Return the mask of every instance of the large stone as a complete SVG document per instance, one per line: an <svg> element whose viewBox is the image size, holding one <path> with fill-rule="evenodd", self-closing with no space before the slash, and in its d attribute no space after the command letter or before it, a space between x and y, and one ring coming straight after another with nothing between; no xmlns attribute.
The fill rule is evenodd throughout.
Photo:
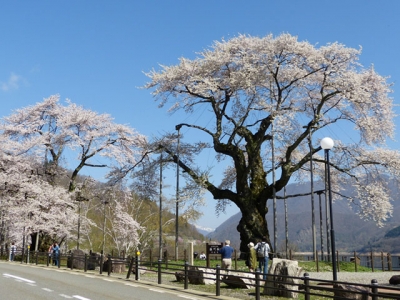
<svg viewBox="0 0 400 300"><path fill-rule="evenodd" d="M400 275L394 275L389 279L389 283L395 285L400 284Z"/></svg>
<svg viewBox="0 0 400 300"><path fill-rule="evenodd" d="M124 273L127 271L126 268L126 264L127 264L126 260L121 259L117 259L111 258L111 268L110 272L113 273ZM108 258L106 257L105 256L105 260L103 263L103 272L108 272L109 264ZM140 274L142 274L146 271L140 269ZM135 269L133 267L132 273L135 273Z"/></svg>
<svg viewBox="0 0 400 300"><path fill-rule="evenodd" d="M298 298L298 287L300 283L300 278L303 272L302 268L298 266L298 262L291 260L276 258L274 258L269 266L268 276L264 286L264 294L267 295L284 297L291 298Z"/></svg>
<svg viewBox="0 0 400 300"><path fill-rule="evenodd" d="M202 285L206 285L215 284L216 278L215 270L206 268L202 268L191 266L190 266L188 270L188 280L190 284ZM185 275L184 271L180 271L182 272L176 272L175 275L177 281L180 282L184 281L184 277Z"/></svg>
<svg viewBox="0 0 400 300"><path fill-rule="evenodd" d="M95 270L97 268L99 269L101 258L101 254L99 253L95 253L91 251L89 254L88 264L87 269L90 270Z"/></svg>
<svg viewBox="0 0 400 300"><path fill-rule="evenodd" d="M222 282L223 282L227 285L232 288L236 288L249 289L254 288L256 283L255 278L255 274L249 273L235 273L231 272L227 275L222 276Z"/></svg>
<svg viewBox="0 0 400 300"><path fill-rule="evenodd" d="M67 267L70 268L72 267L74 269L84 269L85 265L85 254L82 250L78 249L76 249L69 251L71 252L71 256L68 257L67 262Z"/></svg>
<svg viewBox="0 0 400 300"><path fill-rule="evenodd" d="M352 285L336 284L334 287L334 293L335 299L348 299L361 300L365 300L369 299L368 294L368 288L366 287L356 286Z"/></svg>

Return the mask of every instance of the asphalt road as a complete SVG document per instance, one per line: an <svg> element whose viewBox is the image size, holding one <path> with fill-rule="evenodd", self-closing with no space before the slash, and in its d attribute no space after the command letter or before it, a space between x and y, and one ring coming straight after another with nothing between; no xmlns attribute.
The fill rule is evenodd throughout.
<svg viewBox="0 0 400 300"><path fill-rule="evenodd" d="M32 265L27 265L16 262L0 262L0 298L10 300L29 300L66 299L97 300L130 299L151 300L190 299L194 300L201 299L209 299L209 297L184 293L178 290L161 288L156 285L151 285L141 284L135 281L121 279L104 276L94 275L69 271L68 269L48 268Z"/></svg>

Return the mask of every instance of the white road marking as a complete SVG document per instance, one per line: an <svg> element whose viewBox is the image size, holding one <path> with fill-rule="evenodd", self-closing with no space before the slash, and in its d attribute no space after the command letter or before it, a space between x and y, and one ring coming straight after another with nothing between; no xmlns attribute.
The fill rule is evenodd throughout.
<svg viewBox="0 0 400 300"><path fill-rule="evenodd" d="M42 288L42 290L49 292L53 292L54 291L48 288Z"/></svg>
<svg viewBox="0 0 400 300"><path fill-rule="evenodd" d="M178 297L188 299L196 300L198 298L189 297L191 296L178 295Z"/></svg>
<svg viewBox="0 0 400 300"><path fill-rule="evenodd" d="M20 281L34 284L36 282L34 281L20 277L12 275L5 273L3 273L3 275L4 277L13 278Z"/></svg>
<svg viewBox="0 0 400 300"><path fill-rule="evenodd" d="M85 277L92 278L96 278L96 276L92 275L85 275Z"/></svg>
<svg viewBox="0 0 400 300"><path fill-rule="evenodd" d="M86 298L78 295L74 295L71 297L76 298L82 300L90 300L92 299Z"/></svg>
<svg viewBox="0 0 400 300"><path fill-rule="evenodd" d="M64 297L62 298L72 299L72 297L68 295L63 294L59 294L59 296Z"/></svg>
<svg viewBox="0 0 400 300"><path fill-rule="evenodd" d="M139 285L135 284L125 283L125 285L135 287L139 287Z"/></svg>
<svg viewBox="0 0 400 300"><path fill-rule="evenodd" d="M104 278L103 280L111 282L114 282L114 280L110 279L106 279Z"/></svg>
<svg viewBox="0 0 400 300"><path fill-rule="evenodd" d="M164 293L164 291L157 289L149 288L149 290L160 293Z"/></svg>

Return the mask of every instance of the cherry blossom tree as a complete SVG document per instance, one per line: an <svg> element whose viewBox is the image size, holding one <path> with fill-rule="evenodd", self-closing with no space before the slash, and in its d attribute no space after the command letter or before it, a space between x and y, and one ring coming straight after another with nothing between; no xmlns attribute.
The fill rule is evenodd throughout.
<svg viewBox="0 0 400 300"><path fill-rule="evenodd" d="M229 166L223 169L214 166L213 172L221 172L220 180L211 180L212 174L206 166L198 168L194 162L181 155L179 161L176 153L172 153L175 163L205 189L209 191L217 202L217 209L224 209L226 204L232 203L240 209L243 217L237 227L241 237L241 251L246 251L248 242L265 235L270 236L265 216L268 211L267 201L280 191L292 180L306 180L309 175L309 160L313 157L316 179L324 179L324 157L318 142L328 133L344 125L353 135L345 141L335 140L335 147L331 152L332 187L338 193L342 183L352 183L357 191L357 197L347 199L357 205L360 217L375 220L379 226L390 216L392 208L390 196L387 187L388 177L398 180L400 152L386 148L385 142L394 136L394 117L390 86L386 78L378 74L373 67L365 68L358 61L362 49L353 49L338 43L317 47L288 34L277 36L253 37L244 35L214 43L212 47L199 53L196 59L181 58L179 64L171 66L161 66L161 70L152 70L147 75L151 80L145 85L159 102L161 107L169 105L169 113L182 111L189 115L181 126L191 131L191 138L195 140L193 148L213 150L217 161ZM307 139L311 133L313 138L310 151ZM272 162L272 150L276 156ZM201 118L196 113L202 111Z"/></svg>
<svg viewBox="0 0 400 300"><path fill-rule="evenodd" d="M14 114L4 118L0 128L2 134L11 140L18 143L21 150L43 157L46 168L46 174L52 176L54 182L55 177L60 177L61 168L73 170L70 177L69 192L74 191L76 187L76 178L83 167L109 168L111 173L115 175L126 166L133 168L142 158L146 148L146 138L128 126L114 123L110 115L97 113L79 106L68 100L66 107L59 103L59 95L54 95L35 105L16 110ZM67 166L63 165L63 155L66 150L76 154L76 159L73 163L70 159Z"/></svg>
<svg viewBox="0 0 400 300"><path fill-rule="evenodd" d="M0 124L0 137L3 142L1 148L5 164L0 179L0 186L7 183L9 188L5 188L10 206L8 211L9 217L16 217L18 212L27 215L29 212L31 223L23 227L31 233L42 231L60 240L67 237L74 238L76 229L78 207L75 193L80 191L77 181L78 176L83 168L91 167L98 168L109 168L110 180L118 181L127 174L120 171L133 169L146 153L146 138L128 126L114 123L110 115L97 113L79 106L67 100L65 105L60 104L58 95L53 95L37 104L17 110L9 116L3 118ZM66 192L60 185L67 177L69 184ZM75 161L67 160L65 155L75 154ZM17 219L25 224L26 216ZM22 163L12 164L13 159ZM4 157L10 160L9 164ZM71 215L70 210L76 214ZM13 169L19 168L18 172ZM48 215L43 214L47 211Z"/></svg>
<svg viewBox="0 0 400 300"><path fill-rule="evenodd" d="M71 194L64 188L60 186L54 186L45 180L40 164L35 156L23 154L17 155L20 149L17 144L8 143L3 139L2 148L0 155L0 182L2 183L0 188L2 224L8 224L6 242L14 241L21 247L28 236L34 235L35 241L39 234L46 235L50 237L49 241L55 240L62 241L70 232L76 219L75 209L76 209L75 203L71 202ZM4 232L5 228L3 225L2 229Z"/></svg>

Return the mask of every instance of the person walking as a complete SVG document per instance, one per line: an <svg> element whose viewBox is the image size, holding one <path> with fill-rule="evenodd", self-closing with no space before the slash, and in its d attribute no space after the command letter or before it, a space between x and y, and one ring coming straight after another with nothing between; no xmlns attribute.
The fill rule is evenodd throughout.
<svg viewBox="0 0 400 300"><path fill-rule="evenodd" d="M263 272L263 279L266 280L268 272L268 264L270 248L269 243L268 245L266 236L263 236L262 240L254 247L256 251L257 255L257 258L259 262L259 267L261 272Z"/></svg>
<svg viewBox="0 0 400 300"><path fill-rule="evenodd" d="M16 255L17 249L17 247L13 241L10 249L10 261L14 261Z"/></svg>
<svg viewBox="0 0 400 300"><path fill-rule="evenodd" d="M254 243L250 242L248 245L249 249L248 264L249 272L254 272L257 266L257 256L256 251L254 247Z"/></svg>
<svg viewBox="0 0 400 300"><path fill-rule="evenodd" d="M228 272L231 268L232 264L232 255L234 251L233 247L230 246L230 240L226 240L225 242L225 246L223 246L220 250L219 248L219 252L222 256L222 268L228 270Z"/></svg>

